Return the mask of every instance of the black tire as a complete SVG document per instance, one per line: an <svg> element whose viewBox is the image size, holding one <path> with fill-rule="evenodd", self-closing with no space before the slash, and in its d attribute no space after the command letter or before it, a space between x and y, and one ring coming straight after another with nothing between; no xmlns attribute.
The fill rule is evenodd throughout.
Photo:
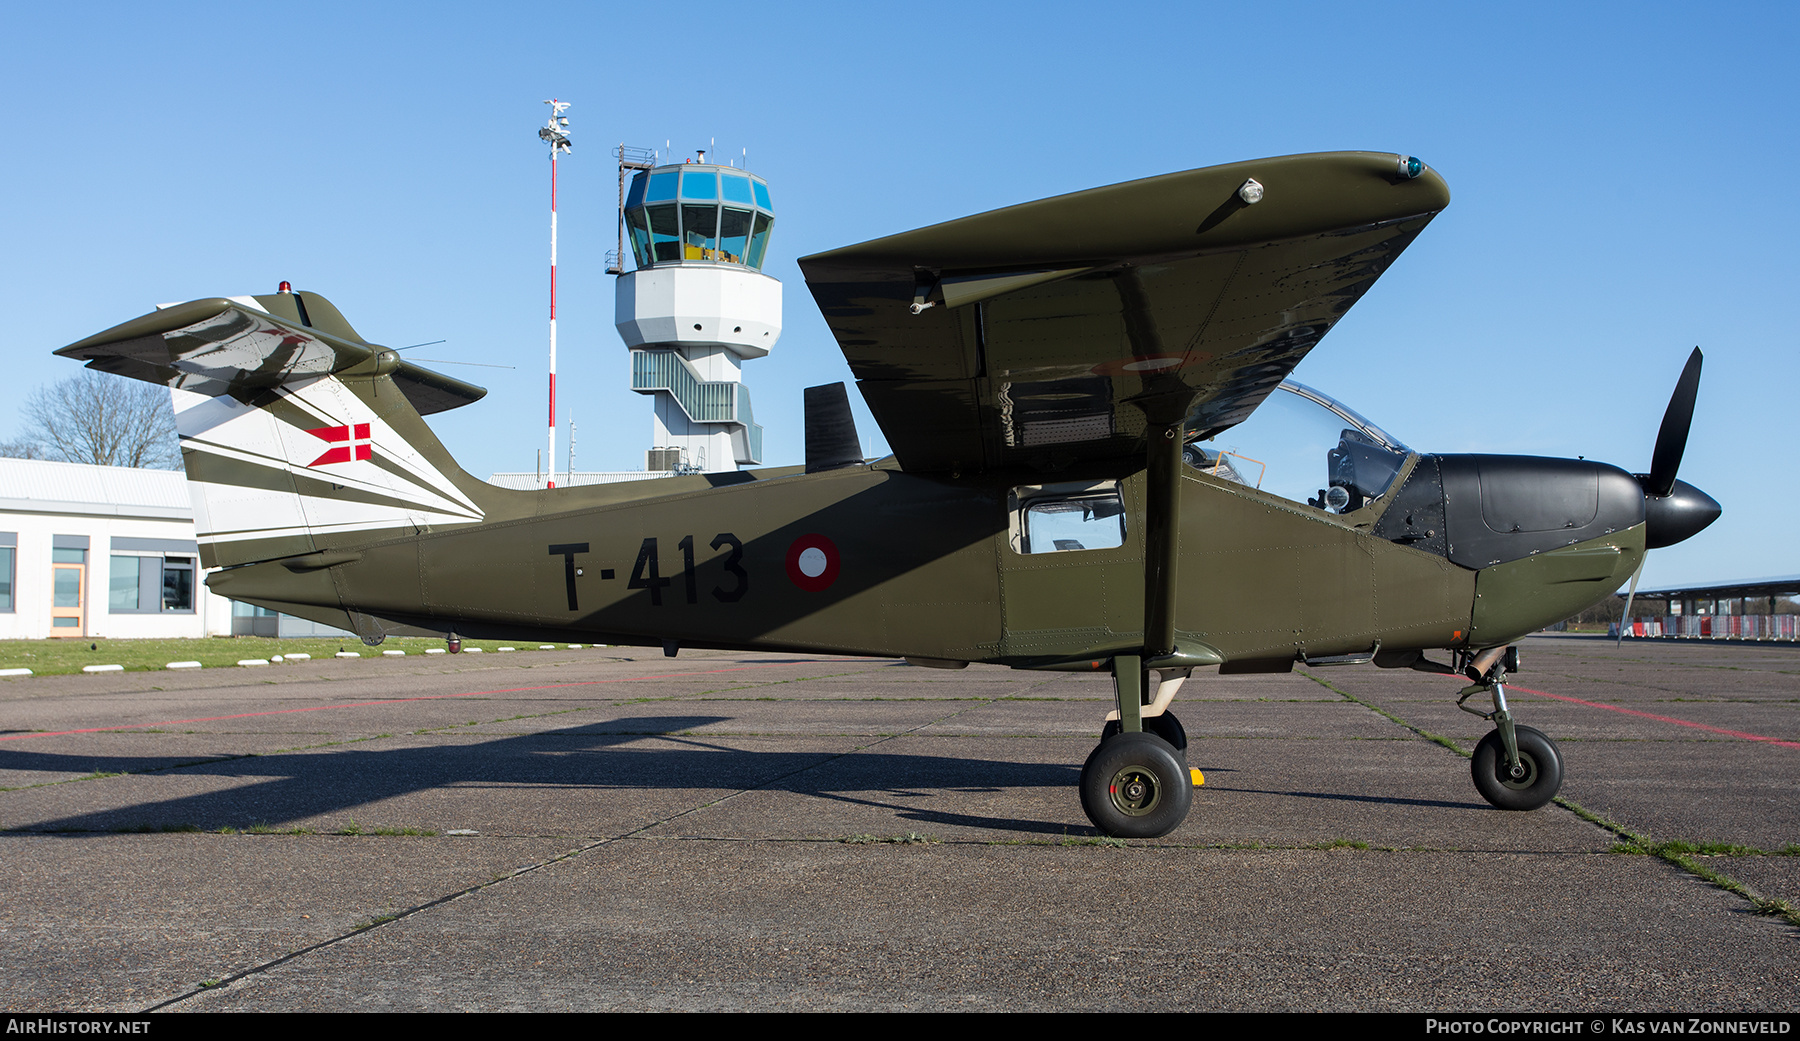
<svg viewBox="0 0 1800 1041"><path fill-rule="evenodd" d="M1155 734L1167 742L1178 752L1184 752L1188 746L1188 740L1183 726L1177 717L1171 712L1165 712L1159 716L1143 718L1142 723L1144 731ZM1122 727L1120 721L1115 720L1105 723L1101 736L1102 743L1122 733Z"/></svg>
<svg viewBox="0 0 1800 1041"><path fill-rule="evenodd" d="M1100 744L1088 758L1081 773L1080 794L1084 811L1093 825L1106 835L1123 838L1155 838L1170 833L1183 822L1192 804L1192 783L1188 769L1165 740L1150 733L1122 733Z"/></svg>
<svg viewBox="0 0 1800 1041"><path fill-rule="evenodd" d="M1563 764L1557 745L1541 732L1529 727L1514 725L1521 763L1525 768L1524 776L1515 780L1506 772L1504 744L1498 731L1489 732L1478 744L1471 760L1472 776L1478 791L1493 806L1506 810L1534 810L1550 803L1560 789L1563 775Z"/></svg>

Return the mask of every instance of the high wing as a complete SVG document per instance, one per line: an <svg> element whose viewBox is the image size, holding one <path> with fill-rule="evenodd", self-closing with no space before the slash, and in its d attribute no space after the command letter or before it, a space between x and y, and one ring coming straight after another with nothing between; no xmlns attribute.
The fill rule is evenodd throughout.
<svg viewBox="0 0 1800 1041"><path fill-rule="evenodd" d="M1339 152L1264 159L1150 178L1014 206L800 259L805 278L902 467L911 471L976 471L1019 466L1051 470L1102 459L1143 463L1147 429L1181 422L1188 438L1209 436L1246 418L1450 200L1445 181L1415 159L1383 153Z"/></svg>

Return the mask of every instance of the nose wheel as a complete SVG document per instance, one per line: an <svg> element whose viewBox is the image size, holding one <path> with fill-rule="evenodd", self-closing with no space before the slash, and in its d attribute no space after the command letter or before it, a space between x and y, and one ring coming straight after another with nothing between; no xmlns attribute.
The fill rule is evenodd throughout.
<svg viewBox="0 0 1800 1041"><path fill-rule="evenodd" d="M1472 756L1471 767L1474 784L1484 799L1497 808L1507 810L1536 810L1552 801L1562 786L1563 762L1556 744L1542 732L1515 722L1507 706L1504 681L1509 667L1517 668L1517 656L1508 648L1493 648L1474 656L1468 672L1477 682L1461 691L1457 707L1495 723L1497 728L1481 739ZM1471 697L1484 693L1491 695L1494 710L1485 712L1466 704Z"/></svg>
<svg viewBox="0 0 1800 1041"><path fill-rule="evenodd" d="M1513 728L1517 745L1517 764L1509 769L1502 735L1497 730L1486 735L1476 747L1471 763L1474 783L1481 795L1496 808L1508 810L1534 810L1548 804L1560 789L1563 771L1562 759L1555 743L1547 736L1533 728L1515 724Z"/></svg>

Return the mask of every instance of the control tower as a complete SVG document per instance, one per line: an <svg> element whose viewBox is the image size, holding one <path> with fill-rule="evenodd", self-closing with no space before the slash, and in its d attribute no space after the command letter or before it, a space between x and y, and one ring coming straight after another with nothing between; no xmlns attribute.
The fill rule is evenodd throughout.
<svg viewBox="0 0 1800 1041"><path fill-rule="evenodd" d="M761 271L774 221L767 182L736 167L690 162L637 169L622 200L622 219L636 267L616 281L616 326L632 357L632 390L652 396L654 403L652 446L646 457L646 470L721 471L762 462L762 427L754 421L748 389L740 380L743 361L767 356L781 333L781 283ZM628 168L621 148L621 172Z"/></svg>

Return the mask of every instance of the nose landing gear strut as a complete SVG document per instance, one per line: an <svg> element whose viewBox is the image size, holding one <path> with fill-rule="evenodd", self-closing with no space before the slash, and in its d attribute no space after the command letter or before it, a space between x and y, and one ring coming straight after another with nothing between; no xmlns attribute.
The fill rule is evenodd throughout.
<svg viewBox="0 0 1800 1041"><path fill-rule="evenodd" d="M1511 648L1494 648L1476 655L1468 671L1477 681L1459 692L1457 707L1495 723L1497 728L1480 740L1470 761L1474 784L1482 796L1496 808L1511 810L1533 810L1548 804L1559 791L1563 773L1562 757L1554 741L1536 729L1516 724L1508 708L1505 693L1505 679L1509 662L1516 668L1517 659ZM1483 711L1467 704L1470 698L1483 692L1491 696L1493 711Z"/></svg>

